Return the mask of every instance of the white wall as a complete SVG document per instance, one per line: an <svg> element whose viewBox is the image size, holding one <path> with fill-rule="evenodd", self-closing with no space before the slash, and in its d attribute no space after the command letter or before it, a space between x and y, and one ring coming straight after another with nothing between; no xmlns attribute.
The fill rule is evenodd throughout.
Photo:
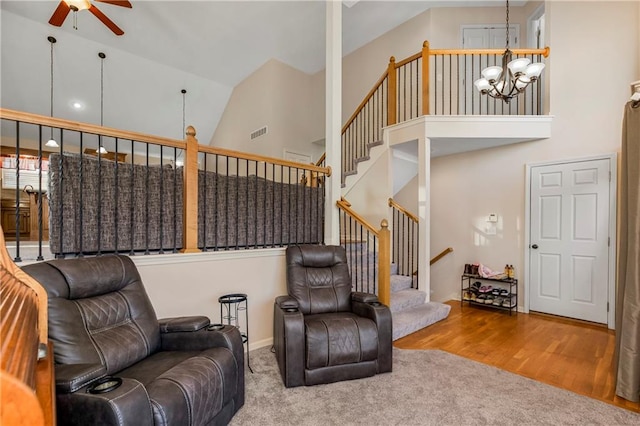
<svg viewBox="0 0 640 426"><path fill-rule="evenodd" d="M318 87L313 85L311 76L295 69L273 58L235 87L211 142L212 146L221 147L275 157L282 158L285 150L303 154L312 155L314 150L311 144L314 140L309 128L317 125L321 118L316 114L317 106L324 98L315 102L312 95L317 93ZM266 125L269 133L253 140L250 139L250 133Z"/></svg>
<svg viewBox="0 0 640 426"><path fill-rule="evenodd" d="M358 181L345 192L344 196L351 204L354 211L363 216L373 228L379 229L382 219L390 220L388 202L388 197L391 192L392 184L390 173L390 166L391 162L389 149L381 155L371 159L372 164L368 164L365 171L361 165L359 171ZM372 149L382 150L382 147L376 147Z"/></svg>
<svg viewBox="0 0 640 426"><path fill-rule="evenodd" d="M286 273L284 249L268 249L251 251L204 253L189 255L180 254L174 255L137 256L132 257L138 268L148 294L159 318L194 315L208 316L213 323L220 323L220 305L217 299L224 294L237 293L247 293L250 347L253 349L271 344L273 333L273 304L276 296L286 294ZM241 327L244 331L244 317L241 317Z"/></svg>
<svg viewBox="0 0 640 426"><path fill-rule="evenodd" d="M44 23L40 23L3 10L0 18L1 52L1 86L0 103L2 107L49 116L50 78L50 44L46 37L52 34L57 40L54 46L54 116L94 124L100 124L100 59L97 52L104 52L104 126L116 128L183 140L182 125L182 98L181 89L187 89L186 102L186 125L193 125L196 129L200 143L206 144L212 135L217 123L215 117L219 116L231 92L231 88L189 73L144 59L121 50L108 47ZM58 72L62 63L74 63L78 71L71 74L62 74ZM80 101L86 106L82 111L75 110L69 105L76 100Z"/></svg>

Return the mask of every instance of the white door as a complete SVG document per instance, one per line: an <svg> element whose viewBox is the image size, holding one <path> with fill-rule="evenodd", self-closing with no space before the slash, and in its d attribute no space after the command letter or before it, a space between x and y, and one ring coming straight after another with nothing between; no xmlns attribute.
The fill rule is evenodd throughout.
<svg viewBox="0 0 640 426"><path fill-rule="evenodd" d="M530 256L529 282L530 310L558 315L600 323L607 323L608 293L609 238L610 220L609 214L610 162L607 158L586 161L531 167Z"/></svg>

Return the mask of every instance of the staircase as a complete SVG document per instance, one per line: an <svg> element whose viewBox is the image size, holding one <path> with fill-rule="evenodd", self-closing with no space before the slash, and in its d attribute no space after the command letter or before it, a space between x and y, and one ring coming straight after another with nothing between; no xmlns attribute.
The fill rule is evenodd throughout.
<svg viewBox="0 0 640 426"><path fill-rule="evenodd" d="M398 266L392 263L390 282L391 287L390 302L390 308L392 316L393 330L393 341L398 339L446 318L451 306L436 302L426 302L427 297L426 293L415 288L414 278L397 274ZM378 262L377 255L362 249L364 247L362 243L352 243L346 245L348 261L352 277L352 284L354 291L377 293L374 283L378 268Z"/></svg>
<svg viewBox="0 0 640 426"><path fill-rule="evenodd" d="M392 264L391 269L391 301L390 306L393 322L393 340L396 340L448 317L451 306L437 302L429 302L425 303L427 294L412 287L414 278L397 274L397 265Z"/></svg>

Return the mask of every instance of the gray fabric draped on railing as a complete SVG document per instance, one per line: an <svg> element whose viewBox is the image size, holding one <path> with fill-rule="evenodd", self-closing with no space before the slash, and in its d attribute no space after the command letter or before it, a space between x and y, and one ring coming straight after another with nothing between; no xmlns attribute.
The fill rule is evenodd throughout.
<svg viewBox="0 0 640 426"><path fill-rule="evenodd" d="M622 144L620 198L620 229L616 310L616 353L615 357L617 368L616 395L634 402L640 401L640 169L640 106L634 107L634 102L627 102L625 109Z"/></svg>
<svg viewBox="0 0 640 426"><path fill-rule="evenodd" d="M117 162L86 155L63 153L50 155L49 180L49 240L52 253L56 255L119 252L132 254L136 252L175 252L183 247L183 167L174 168L170 165L145 165ZM253 175L245 176L229 175L200 170L198 180L198 247L203 250L280 247L300 243L321 243L323 239L324 215L324 190L322 186L310 186L297 183L284 183Z"/></svg>
<svg viewBox="0 0 640 426"><path fill-rule="evenodd" d="M181 166L176 170L168 165L162 167L116 162L87 155L65 153L61 164L59 154L50 154L49 181L49 209L50 230L49 241L51 250L55 255L68 254L110 252L128 252L154 250L172 250L181 248L183 243L183 172Z"/></svg>
<svg viewBox="0 0 640 426"><path fill-rule="evenodd" d="M311 187L303 185L278 182L254 175L246 176L229 176L200 170L198 181L199 190L198 203L198 247L205 250L214 249L279 247L299 243L321 243L323 239L324 191L323 187Z"/></svg>

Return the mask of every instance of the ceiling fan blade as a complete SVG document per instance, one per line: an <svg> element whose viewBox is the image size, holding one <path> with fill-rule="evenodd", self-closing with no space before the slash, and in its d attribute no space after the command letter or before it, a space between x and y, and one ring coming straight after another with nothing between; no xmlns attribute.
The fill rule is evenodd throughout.
<svg viewBox="0 0 640 426"><path fill-rule="evenodd" d="M119 36L124 34L124 31L120 28L95 6L91 5L91 6L88 10L95 16L113 32Z"/></svg>
<svg viewBox="0 0 640 426"><path fill-rule="evenodd" d="M132 8L132 4L127 0L96 0L94 1L110 4L117 6L129 8Z"/></svg>
<svg viewBox="0 0 640 426"><path fill-rule="evenodd" d="M64 1L60 1L56 9L48 22L52 25L60 27L63 23L70 11L69 7Z"/></svg>

